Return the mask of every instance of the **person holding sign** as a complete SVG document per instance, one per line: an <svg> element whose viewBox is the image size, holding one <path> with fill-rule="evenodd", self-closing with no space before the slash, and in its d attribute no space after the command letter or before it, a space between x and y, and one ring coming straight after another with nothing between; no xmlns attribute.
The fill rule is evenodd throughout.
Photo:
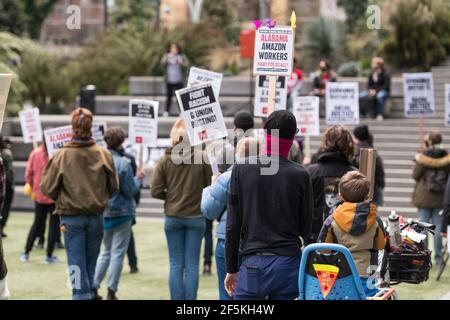
<svg viewBox="0 0 450 320"><path fill-rule="evenodd" d="M292 144L297 130L296 120L292 113L284 110L278 110L270 114L264 128L266 130L264 155L249 158L244 162L235 164L231 173L227 212L226 240L225 247L227 270L225 288L234 300L292 300L298 297L298 276L302 245L301 238L308 239L311 228L311 214L313 210L313 203L311 179L303 167L287 159ZM272 166L278 166L276 172L265 172L268 162ZM239 253L241 247L242 263L239 267Z"/></svg>
<svg viewBox="0 0 450 320"><path fill-rule="evenodd" d="M318 236L324 220L332 213L341 202L339 195L339 182L341 177L349 171L357 170L351 165L351 161L354 154L354 144L352 135L345 127L338 125L328 128L322 137L320 147L318 151L312 158L311 164L307 169L312 179L314 198L314 206L312 230L311 237L305 241L309 244L316 242Z"/></svg>
<svg viewBox="0 0 450 320"><path fill-rule="evenodd" d="M56 242L60 238L59 229L60 220L59 216L54 214L55 206L53 200L43 194L41 190L41 182L43 172L49 160L49 157L45 142L32 151L28 160L25 175L26 183L30 184L32 197L35 202L35 217L27 238L24 252L21 255L21 262L29 262L29 255L32 250L35 240L41 236L45 231L47 216L50 215L50 219L48 231L47 248L47 255L44 261L47 264L52 264L60 262L57 257L53 256L53 252Z"/></svg>
<svg viewBox="0 0 450 320"><path fill-rule="evenodd" d="M183 88L184 78L184 70L188 63L186 56L182 53L180 48L177 43L170 43L168 47L167 53L163 56L162 61L165 68L166 92L166 108L164 112L164 116L168 117L170 113L170 109L172 98L176 90Z"/></svg>
<svg viewBox="0 0 450 320"><path fill-rule="evenodd" d="M56 205L55 213L61 215L61 227L64 237L72 286L72 299L77 300L91 300L94 281L95 268L100 249L103 233L103 219L102 215L108 204L108 199L119 191L119 183L111 153L106 149L96 144L92 137L91 127L92 129L93 115L89 110L84 108L76 108L71 115L71 123L73 132L72 139L59 150L55 154L49 161L44 171L41 184L41 189L43 194L55 201Z"/></svg>
<svg viewBox="0 0 450 320"><path fill-rule="evenodd" d="M199 278L199 264L201 243L205 230L205 220L202 216L200 205L203 188L207 187L210 183L212 173L210 164L204 162L196 163L195 159L206 159L204 152L198 148L191 148L185 123L183 119L178 119L174 124L170 133L172 145L160 159L153 172L151 186L151 194L153 198L164 200L165 223L164 227L169 251L170 263L169 283L171 300L196 300Z"/></svg>
<svg viewBox="0 0 450 320"><path fill-rule="evenodd" d="M331 70L331 65L329 61L325 59L321 59L319 63L319 70L312 74L313 79L312 90L313 88L312 95L321 97L325 97L326 91L326 86L328 82L336 82L337 80L336 74Z"/></svg>
<svg viewBox="0 0 450 320"><path fill-rule="evenodd" d="M216 229L216 234L217 240L215 252L220 300L231 300L231 296L227 292L224 286L224 282L226 275L225 244L226 234L227 208L227 201L229 192L231 173L232 175L232 166L222 173L217 177L213 176L213 181L211 186L207 187L203 190L201 206L202 212L205 218L211 220L217 220L219 223ZM237 164L248 157L255 157L259 155L260 145L258 139L251 137L245 137L238 142L235 155Z"/></svg>
<svg viewBox="0 0 450 320"><path fill-rule="evenodd" d="M126 134L121 127L111 127L106 132L104 138L112 155L116 171L119 178L119 192L110 198L106 209L103 214L104 218L104 248L99 257L97 263L94 280L93 298L97 300L102 298L98 295L98 291L107 271L109 271L107 300L117 300L116 294L122 270L124 257L127 251L131 235L131 227L136 215L136 210L134 202L134 198L141 188L145 173L139 170L136 175L133 174L131 166L126 157L121 155L121 149L126 137Z"/></svg>
<svg viewBox="0 0 450 320"><path fill-rule="evenodd" d="M372 69L368 79L368 90L364 91L360 94L360 98L364 99L368 99L375 102L375 116L378 121L383 121L384 108L386 101L389 97L390 87L390 76L386 70L384 66L384 62L383 58L379 57L373 57L372 60L371 67ZM366 110L363 110L365 114Z"/></svg>

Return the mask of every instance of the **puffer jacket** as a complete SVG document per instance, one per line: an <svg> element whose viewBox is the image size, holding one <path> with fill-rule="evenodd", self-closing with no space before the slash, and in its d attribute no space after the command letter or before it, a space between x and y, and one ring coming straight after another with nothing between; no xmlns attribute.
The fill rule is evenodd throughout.
<svg viewBox="0 0 450 320"><path fill-rule="evenodd" d="M439 209L443 208L444 196L444 192L432 192L428 190L426 179L427 171L434 170L444 170L448 176L450 169L450 156L444 149L427 149L423 153L416 155L415 160L416 162L413 171L413 177L416 182L412 197L412 201L413 205L419 208L434 208Z"/></svg>
<svg viewBox="0 0 450 320"><path fill-rule="evenodd" d="M229 194L230 181L232 172L232 167L219 176L216 180L215 184L207 187L203 191L201 205L201 210L204 217L210 220L215 220L220 218L219 223L216 229L216 237L225 241L226 235L227 207L228 194Z"/></svg>
<svg viewBox="0 0 450 320"><path fill-rule="evenodd" d="M311 237L307 241L308 244L316 242L324 220L333 213L334 209L342 202L339 197L338 186L341 177L346 173L357 169L351 165L349 160L339 152L325 152L314 156L318 162L306 167L311 177L313 187L314 205L312 232Z"/></svg>
<svg viewBox="0 0 450 320"><path fill-rule="evenodd" d="M318 242L334 243L343 245L349 249L352 255L360 276L364 277L368 275L368 268L372 265L378 265L378 250L384 249L385 243L385 232L382 221L377 215L377 206L373 203L364 202L356 203L344 202L326 220L319 235Z"/></svg>

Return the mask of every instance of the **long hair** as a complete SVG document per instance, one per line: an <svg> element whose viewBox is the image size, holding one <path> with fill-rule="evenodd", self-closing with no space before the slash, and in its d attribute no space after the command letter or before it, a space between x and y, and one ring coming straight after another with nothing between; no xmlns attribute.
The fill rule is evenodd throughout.
<svg viewBox="0 0 450 320"><path fill-rule="evenodd" d="M91 128L92 128L93 116L90 110L83 108L77 107L71 114L71 121L73 133L73 138L78 139L89 139L92 137Z"/></svg>
<svg viewBox="0 0 450 320"><path fill-rule="evenodd" d="M174 146L182 142L189 143L189 141L185 124L184 119L180 118L175 121L175 122L172 127L170 133L170 137L172 145L173 146Z"/></svg>

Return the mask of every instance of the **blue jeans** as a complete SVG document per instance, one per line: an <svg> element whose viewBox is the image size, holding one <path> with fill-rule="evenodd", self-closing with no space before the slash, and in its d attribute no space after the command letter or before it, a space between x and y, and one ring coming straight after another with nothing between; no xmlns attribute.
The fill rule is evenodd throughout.
<svg viewBox="0 0 450 320"><path fill-rule="evenodd" d="M375 98L376 98L376 115L383 115L384 113L384 108L386 101L389 97L389 92L386 90L382 90L378 91ZM368 97L369 94L368 91L364 91L360 93L360 98Z"/></svg>
<svg viewBox="0 0 450 320"><path fill-rule="evenodd" d="M103 234L103 219L102 215L75 215L77 216L61 215L61 225L65 228L64 233L64 238L68 262L70 279L72 286L72 300L87 300L91 299L91 292L93 285L96 263L100 250Z"/></svg>
<svg viewBox="0 0 450 320"><path fill-rule="evenodd" d="M218 239L216 245L215 256L216 260L217 274L218 279L219 297L220 300L231 300L231 297L230 297L225 289L224 282L227 273L226 271L225 248L225 240L221 239Z"/></svg>
<svg viewBox="0 0 450 320"><path fill-rule="evenodd" d="M442 220L442 216L439 215L439 212L443 209L429 208L418 208L418 217L420 221L426 222L430 223L430 222L436 226L435 230L434 239L435 262L438 263L442 262L442 238L440 234ZM428 242L426 238L425 243L428 248Z"/></svg>
<svg viewBox="0 0 450 320"><path fill-rule="evenodd" d="M244 259L241 264L238 276L237 287L233 295L233 300L293 300L299 297L298 282L300 260L301 254L295 257L287 256L271 256L255 255Z"/></svg>
<svg viewBox="0 0 450 320"><path fill-rule="evenodd" d="M94 287L98 289L107 272L109 267L108 288L115 292L118 290L118 286L123 266L123 261L128 248L131 232L132 221L129 220L110 230L104 231L104 248L99 257L97 262L94 280Z"/></svg>
<svg viewBox="0 0 450 320"><path fill-rule="evenodd" d="M196 300L197 294L199 279L199 267L200 251L205 228L205 218L188 218L166 217L164 227L168 245L170 265L169 280L170 295L172 300Z"/></svg>

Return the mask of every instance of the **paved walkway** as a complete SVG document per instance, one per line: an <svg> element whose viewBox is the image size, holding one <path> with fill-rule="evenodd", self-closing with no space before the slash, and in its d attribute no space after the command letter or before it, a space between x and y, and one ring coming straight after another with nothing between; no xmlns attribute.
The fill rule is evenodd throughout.
<svg viewBox="0 0 450 320"><path fill-rule="evenodd" d="M450 300L450 290L449 292L442 296L439 300Z"/></svg>

